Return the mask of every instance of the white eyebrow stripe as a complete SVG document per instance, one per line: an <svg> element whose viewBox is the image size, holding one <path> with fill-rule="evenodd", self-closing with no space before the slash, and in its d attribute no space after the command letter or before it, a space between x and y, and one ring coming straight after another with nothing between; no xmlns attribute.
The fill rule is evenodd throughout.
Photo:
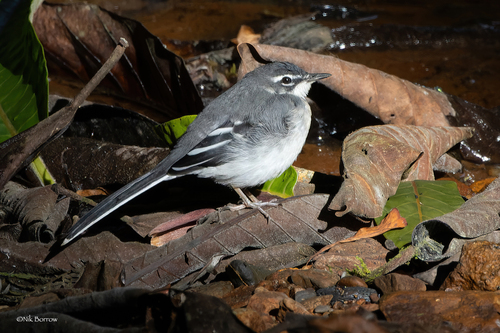
<svg viewBox="0 0 500 333"><path fill-rule="evenodd" d="M301 77L300 75L279 75L281 76L276 76L272 78L272 81L275 82L281 81L283 78L284 77L289 77L293 80L294 80Z"/></svg>
<svg viewBox="0 0 500 333"><path fill-rule="evenodd" d="M203 147L198 148L194 149L187 153L188 156L192 156L200 154L212 149L215 149L226 144L232 140L226 140L209 146Z"/></svg>
<svg viewBox="0 0 500 333"><path fill-rule="evenodd" d="M215 130L208 134L208 136L216 136L222 134L228 133L232 131L233 129L233 127L223 127Z"/></svg>
<svg viewBox="0 0 500 333"><path fill-rule="evenodd" d="M188 165L183 167L172 167L171 169L175 171L182 171L199 165L207 162L213 159L215 157L212 157L208 159L197 163Z"/></svg>

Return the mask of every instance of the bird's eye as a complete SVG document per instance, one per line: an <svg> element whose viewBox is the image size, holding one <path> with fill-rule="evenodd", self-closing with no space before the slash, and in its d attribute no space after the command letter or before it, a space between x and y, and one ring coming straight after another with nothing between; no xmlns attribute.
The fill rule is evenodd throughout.
<svg viewBox="0 0 500 333"><path fill-rule="evenodd" d="M292 79L290 77L286 76L284 76L281 81L282 81L282 83L287 85L291 83L292 81Z"/></svg>

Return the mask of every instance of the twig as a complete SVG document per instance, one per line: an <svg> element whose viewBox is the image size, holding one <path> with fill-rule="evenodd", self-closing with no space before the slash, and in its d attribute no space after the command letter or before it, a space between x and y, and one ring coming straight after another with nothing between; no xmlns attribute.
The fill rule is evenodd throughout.
<svg viewBox="0 0 500 333"><path fill-rule="evenodd" d="M111 70L119 60L122 56L126 49L129 45L128 41L122 37L114 50L110 56L107 60L98 71L91 79L83 88L73 100L70 105L70 108L78 108L86 99L90 94Z"/></svg>

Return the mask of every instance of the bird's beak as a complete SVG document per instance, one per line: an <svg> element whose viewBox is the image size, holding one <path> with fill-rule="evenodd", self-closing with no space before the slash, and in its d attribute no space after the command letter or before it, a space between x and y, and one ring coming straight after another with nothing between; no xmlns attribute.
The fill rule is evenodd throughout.
<svg viewBox="0 0 500 333"><path fill-rule="evenodd" d="M317 81L331 76L331 74L325 73L309 73L309 76L308 81Z"/></svg>

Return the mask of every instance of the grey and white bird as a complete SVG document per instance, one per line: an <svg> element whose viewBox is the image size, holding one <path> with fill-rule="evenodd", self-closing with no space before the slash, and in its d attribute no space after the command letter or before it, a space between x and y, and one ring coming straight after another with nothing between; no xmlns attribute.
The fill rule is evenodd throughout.
<svg viewBox="0 0 500 333"><path fill-rule="evenodd" d="M311 122L311 110L306 98L312 83L330 76L324 73L308 73L294 64L283 62L275 62L260 67L246 74L243 79L210 103L194 120L169 155L150 171L113 193L85 215L71 227L62 243L63 247L100 220L135 197L161 182L189 174L204 178L211 178L217 183L231 186L236 189L258 186L282 173L294 162L304 145ZM240 189L237 194L243 195Z"/></svg>

